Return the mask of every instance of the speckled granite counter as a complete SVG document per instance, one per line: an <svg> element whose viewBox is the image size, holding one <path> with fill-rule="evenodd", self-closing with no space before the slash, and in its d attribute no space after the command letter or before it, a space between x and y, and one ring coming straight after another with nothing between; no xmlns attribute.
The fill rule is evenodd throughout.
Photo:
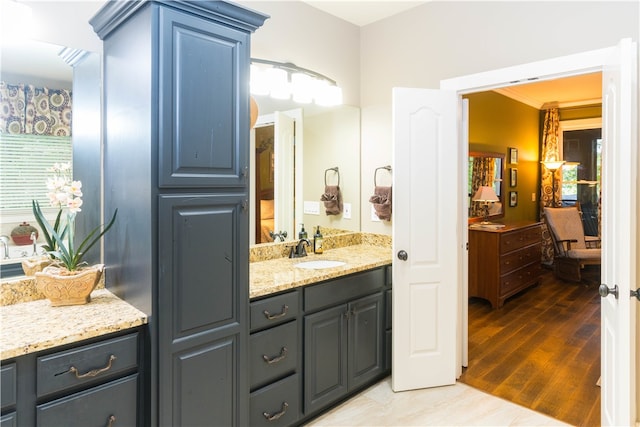
<svg viewBox="0 0 640 427"><path fill-rule="evenodd" d="M67 344L142 325L147 323L147 316L143 313L105 289L95 289L91 295L91 303L84 305L57 307L51 307L49 301L45 299L9 305L0 307L0 356L2 360Z"/></svg>
<svg viewBox="0 0 640 427"><path fill-rule="evenodd" d="M300 258L280 258L250 263L250 298L254 298L346 275L390 264L392 260L392 251L390 247L365 244L360 244L328 250L320 255L310 254L306 257ZM302 262L316 260L327 260L344 261L345 265L337 267L315 270L298 268L293 265Z"/></svg>

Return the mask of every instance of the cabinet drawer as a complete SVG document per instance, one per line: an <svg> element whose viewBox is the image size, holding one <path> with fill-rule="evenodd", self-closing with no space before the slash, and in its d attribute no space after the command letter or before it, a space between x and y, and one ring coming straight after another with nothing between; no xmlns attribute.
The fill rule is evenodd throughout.
<svg viewBox="0 0 640 427"><path fill-rule="evenodd" d="M17 421L17 416L16 412L11 412L0 417L0 427L16 427L18 426Z"/></svg>
<svg viewBox="0 0 640 427"><path fill-rule="evenodd" d="M536 263L512 272L506 275L501 277L500 297L512 293L513 291L538 281L541 271L541 266L540 261Z"/></svg>
<svg viewBox="0 0 640 427"><path fill-rule="evenodd" d="M300 383L298 374L294 374L284 379L251 393L250 398L250 425L254 427L265 426L284 426L294 424L298 419L300 411Z"/></svg>
<svg viewBox="0 0 640 427"><path fill-rule="evenodd" d="M107 379L137 367L138 333L132 334L103 341L44 356L37 357L37 395L40 397L48 394L94 381Z"/></svg>
<svg viewBox="0 0 640 427"><path fill-rule="evenodd" d="M531 263L541 261L541 246L537 244L535 245L529 246L517 251L509 253L500 257L500 270L501 274L505 274Z"/></svg>
<svg viewBox="0 0 640 427"><path fill-rule="evenodd" d="M331 280L322 284L308 286L304 288L304 310L307 312L338 304L370 294L383 288L385 284L385 268L376 269L336 279Z"/></svg>
<svg viewBox="0 0 640 427"><path fill-rule="evenodd" d="M267 383L297 370L298 366L298 322L294 321L261 332L255 333L250 336L250 360L249 364L251 389L263 386Z"/></svg>
<svg viewBox="0 0 640 427"><path fill-rule="evenodd" d="M504 254L517 249L540 242L541 238L541 230L539 226L505 233L501 236L500 243L500 253Z"/></svg>
<svg viewBox="0 0 640 427"><path fill-rule="evenodd" d="M41 405L37 405L37 425L41 427L48 426L120 426L137 426L137 374L115 381Z"/></svg>
<svg viewBox="0 0 640 427"><path fill-rule="evenodd" d="M288 321L297 317L299 310L299 295L297 291L274 296L264 299L251 302L250 307L250 328L252 332L263 328L277 325Z"/></svg>
<svg viewBox="0 0 640 427"><path fill-rule="evenodd" d="M12 406L16 404L16 371L16 363L11 363L0 368L0 382L1 388L0 397L1 407L3 410L8 407Z"/></svg>

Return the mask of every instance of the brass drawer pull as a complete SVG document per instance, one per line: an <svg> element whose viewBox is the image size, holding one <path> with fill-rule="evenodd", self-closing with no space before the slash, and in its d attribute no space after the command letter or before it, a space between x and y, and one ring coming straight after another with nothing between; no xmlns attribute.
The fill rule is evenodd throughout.
<svg viewBox="0 0 640 427"><path fill-rule="evenodd" d="M269 421L273 421L277 420L283 416L285 414L288 407L289 406L287 402L283 402L281 411L273 414L270 414L266 412L263 412L263 416Z"/></svg>
<svg viewBox="0 0 640 427"><path fill-rule="evenodd" d="M276 356L273 358L269 358L269 356L263 354L262 358L267 364L271 364L276 363L282 360L286 357L287 351L288 351L286 347L282 347L281 350L280 355Z"/></svg>
<svg viewBox="0 0 640 427"><path fill-rule="evenodd" d="M273 315L266 310L263 311L263 313L268 320L273 320L279 318L280 318L286 315L288 311L288 305L284 305L283 304L281 313L277 314L273 314Z"/></svg>
<svg viewBox="0 0 640 427"><path fill-rule="evenodd" d="M105 367L91 370L83 374L79 374L78 369L74 366L69 367L69 372L73 372L75 374L76 378L81 379L87 377L94 377L101 373L109 370L112 366L112 362L116 359L116 355L110 355L108 363Z"/></svg>
<svg viewBox="0 0 640 427"><path fill-rule="evenodd" d="M110 415L108 419L108 422L107 427L112 427L114 424L116 420L116 417L114 415Z"/></svg>

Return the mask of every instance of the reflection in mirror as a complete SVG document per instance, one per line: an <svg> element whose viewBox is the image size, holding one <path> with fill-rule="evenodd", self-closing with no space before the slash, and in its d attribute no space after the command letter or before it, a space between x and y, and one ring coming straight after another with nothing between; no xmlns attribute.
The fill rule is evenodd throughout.
<svg viewBox="0 0 640 427"><path fill-rule="evenodd" d="M289 101L275 100L267 97L255 96L259 110L259 117L251 134L251 170L252 176L251 198L250 243L254 244L296 240L303 222L310 236L317 225L326 230L337 229L355 231L360 231L359 183L360 179L359 161L354 163L353 158L360 159L360 122L359 109L349 106L325 107L309 104L300 104ZM328 217L319 198L323 191L323 170L340 165L345 201L351 204L351 219L345 219L344 215Z"/></svg>
<svg viewBox="0 0 640 427"><path fill-rule="evenodd" d="M489 203L488 220L500 218L504 217L504 166L505 156L504 154L488 152L469 152L468 175L468 189L469 223L482 221L485 217L485 202L472 200L479 188L484 186L493 188L500 201Z"/></svg>
<svg viewBox="0 0 640 427"><path fill-rule="evenodd" d="M37 226L31 210L31 199L39 200L48 218L53 221L57 212L55 208L46 209L49 205L46 195L46 180L49 175L48 169L56 162L74 161L74 178L83 180L83 213L76 222L76 236L85 236L85 229L92 229L100 223L100 116L100 55L41 42L13 40L0 46L2 92L3 116L1 121L4 129L0 132L0 146L3 161L9 158L10 140L21 139L22 148L26 145L32 147L15 154L14 164L21 164L18 181L8 181L10 168L4 164L0 186L0 192L4 195L16 193L20 196L10 200L2 196L0 207L2 218L0 234L7 237L23 221ZM12 88L14 94L20 93L14 89L21 86L30 87L44 98L38 101L36 126L28 124L23 128L17 125L21 120L8 118L6 114L27 117L19 103L8 103L9 93L8 88ZM2 260L2 277L22 274L21 258L33 256L33 247L16 244L11 238L8 248L0 248ZM67 130L63 130L52 117L53 112L61 114ZM45 114L42 105L48 93L50 114ZM87 261L94 262L101 257L95 249ZM5 125L12 121L13 130L9 132ZM38 246L43 241L39 232Z"/></svg>

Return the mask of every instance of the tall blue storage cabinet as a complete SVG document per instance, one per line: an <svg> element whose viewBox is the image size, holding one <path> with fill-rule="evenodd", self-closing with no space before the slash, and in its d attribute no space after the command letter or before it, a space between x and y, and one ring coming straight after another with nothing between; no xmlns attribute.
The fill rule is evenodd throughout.
<svg viewBox="0 0 640 427"><path fill-rule="evenodd" d="M108 267L107 285L112 291L150 315L150 357L146 364L145 425L161 426L247 425L248 390L247 364L248 342L248 290L249 94L250 36L268 17L231 3L218 1L165 1L145 0L108 2L90 21L103 42L104 64L104 213L107 218L118 208L118 221L105 240L105 260Z"/></svg>

